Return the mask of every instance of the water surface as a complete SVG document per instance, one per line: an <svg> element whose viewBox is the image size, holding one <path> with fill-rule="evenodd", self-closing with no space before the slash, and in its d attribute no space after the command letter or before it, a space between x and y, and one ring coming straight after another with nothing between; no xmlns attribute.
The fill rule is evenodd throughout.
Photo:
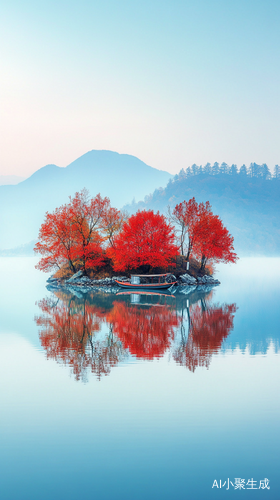
<svg viewBox="0 0 280 500"><path fill-rule="evenodd" d="M189 294L153 295L91 293L74 295L70 293L48 291L45 287L46 275L34 270L35 259L4 258L0 260L1 283L0 366L1 500L66 499L199 499L236 497L236 496L280 499L279 460L280 373L279 366L279 288L280 272L279 259L243 259L235 266L219 266L216 273L222 284L212 290L196 290ZM245 489L235 489L236 479L245 479ZM269 479L270 489L259 488L260 480ZM248 488L253 484L257 488L253 494ZM225 484L220 488L212 487L215 480L219 486Z"/></svg>

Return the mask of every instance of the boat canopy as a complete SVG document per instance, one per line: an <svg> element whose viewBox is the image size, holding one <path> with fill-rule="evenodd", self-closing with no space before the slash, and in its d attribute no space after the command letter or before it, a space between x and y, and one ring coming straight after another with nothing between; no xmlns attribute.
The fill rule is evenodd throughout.
<svg viewBox="0 0 280 500"><path fill-rule="evenodd" d="M176 278L170 273L165 273L163 274L150 274L145 275L139 274L135 275L131 275L130 283L120 281L116 279L116 283L123 288L131 288L160 289L160 288L165 289L169 288L176 283Z"/></svg>
<svg viewBox="0 0 280 500"><path fill-rule="evenodd" d="M146 274L148 275L140 274L136 274L130 276L132 277L156 277L167 276L171 274L172 273L166 273L164 274Z"/></svg>

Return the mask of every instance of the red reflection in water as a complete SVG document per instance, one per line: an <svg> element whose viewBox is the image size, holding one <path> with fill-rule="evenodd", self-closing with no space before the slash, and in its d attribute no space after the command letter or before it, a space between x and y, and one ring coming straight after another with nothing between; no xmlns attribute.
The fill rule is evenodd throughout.
<svg viewBox="0 0 280 500"><path fill-rule="evenodd" d="M194 372L197 366L204 366L209 367L212 355L220 350L223 341L229 334L233 327L234 314L236 311L236 304L226 305L208 305L205 300L200 300L202 302L192 305L188 311L188 335L186 336L185 328L183 322L181 325L181 345L173 352L173 356L176 362L187 367L190 371Z"/></svg>
<svg viewBox="0 0 280 500"><path fill-rule="evenodd" d="M139 358L146 359L152 359L160 357L170 346L171 341L174 337L174 328L178 326L180 321L177 317L175 309L171 307L162 305L156 305L146 308L139 306L128 305L123 302L115 302L108 319L113 325L114 332L119 338L126 349L129 349L130 353Z"/></svg>
<svg viewBox="0 0 280 500"><path fill-rule="evenodd" d="M85 381L89 370L99 378L110 373L111 367L116 365L130 353L140 359L152 360L162 356L170 348L176 362L194 372L197 366L209 366L212 354L220 349L223 341L233 328L233 322L236 305L211 305L211 294L186 308L187 316L177 314L175 300L171 303L165 302L162 296L158 298L153 295L144 297L145 304L141 303L136 304L130 303L122 297L112 302L105 308L89 302L86 298L77 300L61 293L56 293L58 300L45 299L38 303L43 315L35 318L37 324L40 328L39 337L48 358L70 366L76 379ZM179 347L175 338L177 331L181 335Z"/></svg>
<svg viewBox="0 0 280 500"><path fill-rule="evenodd" d="M102 322L104 322L104 313L102 309L86 302L85 300L81 305L71 301L68 304L60 301L55 304L51 301L45 299L39 302L39 306L44 314L35 318L37 325L41 327L39 334L41 343L47 354L47 358L53 359L66 365L70 365L77 380L81 379L86 380L86 374L88 370L97 375L98 378L109 373L112 366L116 365L125 355L121 342L114 335L110 326L107 333L100 339L95 338L101 329Z"/></svg>

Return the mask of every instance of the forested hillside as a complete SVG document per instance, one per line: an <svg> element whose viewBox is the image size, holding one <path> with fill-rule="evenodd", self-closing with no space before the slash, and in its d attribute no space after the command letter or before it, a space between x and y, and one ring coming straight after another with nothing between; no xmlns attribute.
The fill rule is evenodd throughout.
<svg viewBox="0 0 280 500"><path fill-rule="evenodd" d="M209 200L215 213L219 215L230 232L234 236L236 252L240 255L250 255L255 254L280 255L280 167L276 165L272 176L266 164L260 165L253 163L247 168L244 164L239 171L235 165L229 166L225 163L212 165L208 163L205 167L194 165L182 171L169 181L165 188L157 189L151 194L145 197L144 201L137 204L129 205L124 207L132 213L139 208L150 208L166 213L168 205L172 207L184 200L194 197L200 202Z"/></svg>

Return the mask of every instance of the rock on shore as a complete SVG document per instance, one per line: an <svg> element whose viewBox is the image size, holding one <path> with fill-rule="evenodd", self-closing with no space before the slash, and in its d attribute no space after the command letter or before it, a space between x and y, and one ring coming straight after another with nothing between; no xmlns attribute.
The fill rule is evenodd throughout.
<svg viewBox="0 0 280 500"><path fill-rule="evenodd" d="M205 276L197 278L197 283L200 285L216 285L220 284L220 281L214 278L212 277L214 276L209 276L205 275Z"/></svg>
<svg viewBox="0 0 280 500"><path fill-rule="evenodd" d="M192 276L186 273L187 274L181 275L178 279L178 281L183 284L186 284L192 286L197 284L197 279Z"/></svg>
<svg viewBox="0 0 280 500"><path fill-rule="evenodd" d="M122 276L114 276L110 278L109 277L101 279L92 279L85 275L83 271L79 271L68 279L55 278L54 276L48 277L47 282L49 287L58 288L64 287L75 294L85 293L93 288L100 287L108 289L117 287L115 280L126 282L130 282L129 278ZM207 275L195 278L187 273L177 278L177 283L181 286L193 289L196 287L200 287L211 286L220 284L219 280ZM169 276L171 282L176 280L175 276L171 275Z"/></svg>

